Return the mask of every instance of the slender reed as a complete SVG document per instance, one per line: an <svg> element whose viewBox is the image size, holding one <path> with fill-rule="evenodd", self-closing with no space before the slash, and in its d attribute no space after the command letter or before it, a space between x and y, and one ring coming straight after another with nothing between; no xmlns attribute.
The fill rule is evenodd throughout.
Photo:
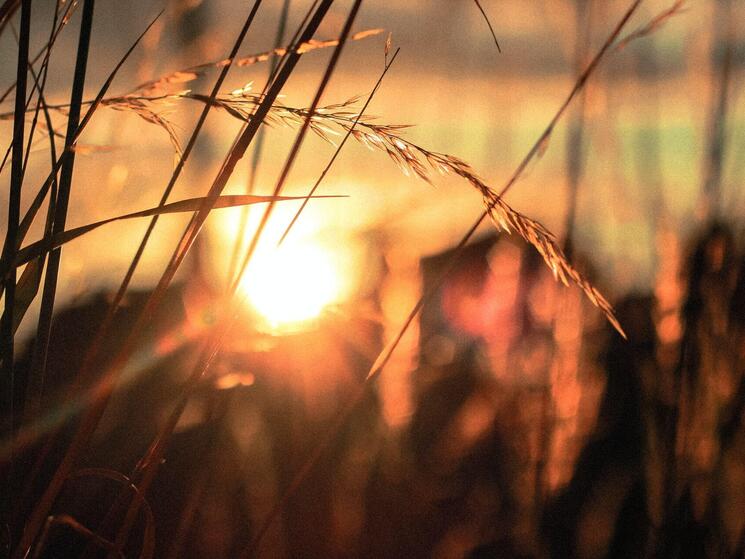
<svg viewBox="0 0 745 559"><path fill-rule="evenodd" d="M6 241L10 246L15 246L18 236L23 175L23 155L25 124L23 113L25 108L31 8L31 0L23 0L21 7L21 20L17 67L17 81L15 105L16 117L14 121L10 193L8 205L8 221ZM14 321L16 282L16 273L14 268L3 280L5 291L5 311L0 326L0 350L3 359L0 384L0 396L3 400L0 409L0 438L13 440L15 416L14 337ZM14 458L11 453L7 465L3 468L4 478L1 483L6 497L0 509L0 521L9 526L9 518L16 501L13 474ZM9 527L9 532L13 533L13 527Z"/></svg>
<svg viewBox="0 0 745 559"><path fill-rule="evenodd" d="M248 223L248 210L244 209L241 213L240 221L228 267L227 279L229 285L235 273L243 243ZM265 134L262 129L257 136L251 159L245 193L252 194L254 190L259 166L261 159ZM283 0L282 8L280 13L278 27L274 43L274 50L278 49L283 42L290 6L290 0ZM270 84L278 64L278 60L274 57L270 64L267 81L265 88Z"/></svg>
<svg viewBox="0 0 745 559"><path fill-rule="evenodd" d="M84 0L76 62L75 66L64 150L69 153L61 166L57 196L54 203L55 209L52 230L53 235L64 232L69 202L76 153L72 150L80 120L81 108L88 58L95 0ZM31 365L32 376L38 378L37 384L43 384L47 366L48 348L50 340L53 315L62 250L58 248L49 253L47 264L40 311Z"/></svg>
<svg viewBox="0 0 745 559"><path fill-rule="evenodd" d="M147 245L157 224L160 214L154 214L119 287L108 309L105 317L88 351L81 367L81 376L85 377L97 358L104 340L110 329L117 311L128 290L129 286ZM193 130L185 149L180 155L179 160L159 201L158 208L164 208L177 182L196 143L200 133L206 121L210 108L207 103L201 113ZM256 0L243 25L235 41L228 58L231 62L223 66L210 94L210 98L214 99L221 88L232 66L232 62L241 46L253 22L262 0Z"/></svg>
<svg viewBox="0 0 745 559"><path fill-rule="evenodd" d="M41 82L33 67L33 63L29 62L29 70L34 80L34 86L38 92L39 105L43 110L48 135L51 164L52 169L57 159L56 145L51 117L44 95L49 67L48 63L59 13L59 5L55 5L47 51L41 67ZM47 257L43 256L25 269L18 284L19 291L24 293L25 297L16 308L14 331L17 329L24 314L37 294L41 283L42 272ZM34 417L40 408L43 391L43 376L34 374L32 369L27 380L23 414L25 418ZM55 172L52 182L44 231L44 237L52 234L58 189L57 176ZM24 164L24 172L27 165L39 111L34 112L31 132L28 139L26 157Z"/></svg>

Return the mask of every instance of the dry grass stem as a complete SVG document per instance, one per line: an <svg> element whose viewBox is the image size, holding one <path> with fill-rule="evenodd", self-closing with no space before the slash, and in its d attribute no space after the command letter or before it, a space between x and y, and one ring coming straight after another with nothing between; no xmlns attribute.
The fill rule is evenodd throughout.
<svg viewBox="0 0 745 559"><path fill-rule="evenodd" d="M559 245L555 236L540 223L524 215L507 204L497 191L482 180L468 163L455 156L431 151L404 138L400 133L410 125L376 123L374 116L360 115L355 106L360 97L355 97L344 102L318 108L312 116L306 109L298 109L275 104L263 122L270 124L300 125L309 115L311 119L310 127L318 136L335 146L334 137L350 130L355 139L370 149L384 152L396 163L405 175L413 174L430 183L432 170L442 174L454 173L467 181L482 195L492 221L498 229L510 233L515 232L536 248L559 281L568 286L568 279L580 287L594 305L598 307L620 334L625 335L610 304L600 292L570 264ZM230 114L241 119L250 119L252 108L260 99L248 89L234 91L229 96L217 98L215 102ZM199 95L184 93L186 97L199 100Z"/></svg>
<svg viewBox="0 0 745 559"><path fill-rule="evenodd" d="M654 17L645 25L635 30L625 37L617 44L616 49L621 50L625 48L628 44L635 40L648 36L662 28L671 18L682 13L686 10L686 0L677 0L668 8L664 10Z"/></svg>
<svg viewBox="0 0 745 559"><path fill-rule="evenodd" d="M232 62L235 66L242 67L264 62L275 56L280 57L288 53L290 47L279 47L267 51L235 59L227 58L220 60L201 64L173 72L151 81L146 82L134 88L131 92L146 95L151 95L166 91L170 85L187 83L196 79L209 70L226 66ZM311 39L300 44L296 50L300 55L316 50L338 46L338 39L320 40ZM350 36L348 40L355 41L378 35L385 30L377 28L360 31Z"/></svg>
<svg viewBox="0 0 745 559"><path fill-rule="evenodd" d="M442 174L454 173L467 181L482 195L490 216L498 229L510 233L515 232L537 249L558 280L568 285L568 279L580 287L587 296L605 315L611 324L624 336L623 332L610 304L596 288L569 263L553 234L538 222L520 213L504 201L497 191L485 183L467 162L455 156L429 150L406 139L401 133L411 125L377 123L375 116L361 115L356 106L361 97L357 96L342 102L317 108L312 114L308 109L291 107L275 102L263 120L263 124L270 125L300 126L310 117L310 129L324 140L335 146L335 139L348 132L359 142L371 150L385 152L406 176L414 174L431 184L432 171ZM187 99L213 104L239 120L249 122L257 106L264 100L264 95L253 93L250 84L214 98L188 91L150 97L129 95L102 100L102 105L116 110L129 111L162 128L167 132L174 146L179 146L173 127L154 107L161 105L169 108L177 99Z"/></svg>

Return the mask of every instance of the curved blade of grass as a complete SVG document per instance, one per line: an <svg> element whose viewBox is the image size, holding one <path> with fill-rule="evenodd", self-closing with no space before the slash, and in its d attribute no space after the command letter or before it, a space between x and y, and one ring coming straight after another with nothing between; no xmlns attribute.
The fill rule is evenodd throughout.
<svg viewBox="0 0 745 559"><path fill-rule="evenodd" d="M72 474L70 478L91 477L112 481L124 487L143 508L145 516L145 522L142 547L139 557L141 559L148 559L153 557L155 549L155 519L150 505L144 495L132 481L125 475L117 471L107 468L84 468Z"/></svg>
<svg viewBox="0 0 745 559"><path fill-rule="evenodd" d="M21 21L17 63L17 79L11 165L11 176L8 206L8 219L6 241L10 246L15 247L17 242L23 177L23 159L25 120L23 113L26 99L27 69L30 34L31 0L24 0L21 4ZM14 371L14 318L16 283L16 269L1 278L5 288L5 312L0 324L0 353L3 357L0 381L0 437L13 440L16 426L15 407L16 391ZM5 496L0 506L0 521L12 531L11 519L17 498L16 489L13 485L14 471L14 457L11 453L1 481Z"/></svg>
<svg viewBox="0 0 745 559"><path fill-rule="evenodd" d="M18 251L15 262L15 266L20 266L37 258L47 251L53 250L98 228L116 221L178 213L185 213L197 211L204 202L205 197L197 197L178 201L159 206L106 219L55 234L51 240L43 239L27 246ZM287 201L307 200L307 196L222 195L218 197L212 209L219 209L248 206L256 204ZM347 197L344 195L324 195L311 197L322 199Z"/></svg>
<svg viewBox="0 0 745 559"><path fill-rule="evenodd" d="M474 0L475 3L482 15L487 24L497 48L498 52L502 52L495 32L488 17L479 0Z"/></svg>

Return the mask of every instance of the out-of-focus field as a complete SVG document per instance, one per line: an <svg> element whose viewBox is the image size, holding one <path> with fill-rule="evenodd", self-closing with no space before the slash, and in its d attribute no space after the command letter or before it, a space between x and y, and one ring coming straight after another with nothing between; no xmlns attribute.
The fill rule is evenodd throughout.
<svg viewBox="0 0 745 559"><path fill-rule="evenodd" d="M150 321L138 319L189 221L189 212L161 215L133 281L92 368L87 352L148 225L148 218L112 222L64 245L40 410L21 404L0 449L8 503L0 517L11 550L29 527L87 409L111 390L112 398L47 511L50 515L29 549L39 557L85 556L168 557L741 557L745 552L745 369L745 243L743 237L745 169L745 4L736 0L645 0L620 35L634 40L613 43L504 200L547 228L572 265L610 300L628 339L623 339L571 277L566 287L520 234L507 235L485 219L464 251L454 248L484 209L484 199L467 177L427 169L431 184L417 176L415 166L393 162L372 136L350 138L317 191L332 198L310 200L280 248L278 243L302 201L280 201L263 228L263 205L215 209ZM629 6L630 0L364 1L351 32L375 31L347 43L320 102L320 129L308 133L281 194L305 197L332 156L346 129L323 117L336 110L359 111L396 49L400 49L361 121L386 126L412 145L466 161L485 184L499 192L540 136ZM96 2L84 100L92 99L121 56L162 7L165 11L128 59L78 142L66 229L156 206L179 158L172 136L185 145L221 66L144 95L147 112L123 106L135 85L226 56L252 3L221 0ZM224 194L272 194L304 116L271 118L229 178ZM170 200L205 196L244 124L224 107L214 107ZM81 17L76 12L54 46L45 96L62 147ZM277 100L285 107L308 108L335 49L330 45L304 53ZM35 377L41 295L31 303L15 335L18 378ZM266 0L258 12L238 57L272 50L285 1ZM229 100L262 92L273 58L231 68L220 94ZM21 216L49 172L48 137L37 131L23 179ZM17 15L0 35L0 93L16 79ZM46 45L54 1L33 1L29 52ZM337 39L353 2L334 2L313 37ZM227 296L238 260L257 230L262 233L234 301ZM0 147L13 142L13 94L0 105ZM283 46L314 2L290 1ZM11 160L0 176L0 208L10 207ZM23 246L43 238L44 219L36 219ZM32 384L15 389L17 402L35 401ZM208 363L204 378L190 376L196 364ZM418 300L417 315L397 340ZM121 365L112 385L105 373Z"/></svg>

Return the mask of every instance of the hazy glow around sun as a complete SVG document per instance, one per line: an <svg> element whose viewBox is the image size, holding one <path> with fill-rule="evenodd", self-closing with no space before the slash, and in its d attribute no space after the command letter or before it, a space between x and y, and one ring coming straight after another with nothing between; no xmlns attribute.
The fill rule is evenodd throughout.
<svg viewBox="0 0 745 559"><path fill-rule="evenodd" d="M356 284L355 241L337 236L323 236L325 222L323 208L316 209L309 205L286 240L278 247L277 242L296 210L296 205L277 206L269 220L249 266L240 283L240 290L247 303L264 321L256 327L275 333L282 333L301 330L309 326L328 306L341 302L349 296ZM221 220L221 235L225 242L232 244L239 229L240 213L233 210L226 210L227 219ZM244 247L255 231L261 216L261 210L250 211Z"/></svg>
<svg viewBox="0 0 745 559"><path fill-rule="evenodd" d="M326 306L337 301L342 294L342 273L330 252L321 245L308 240L302 240L298 242L288 242L275 250L265 251L257 255L248 273L244 278L241 284L248 299L253 308L266 319L273 328L305 322L318 316Z"/></svg>

